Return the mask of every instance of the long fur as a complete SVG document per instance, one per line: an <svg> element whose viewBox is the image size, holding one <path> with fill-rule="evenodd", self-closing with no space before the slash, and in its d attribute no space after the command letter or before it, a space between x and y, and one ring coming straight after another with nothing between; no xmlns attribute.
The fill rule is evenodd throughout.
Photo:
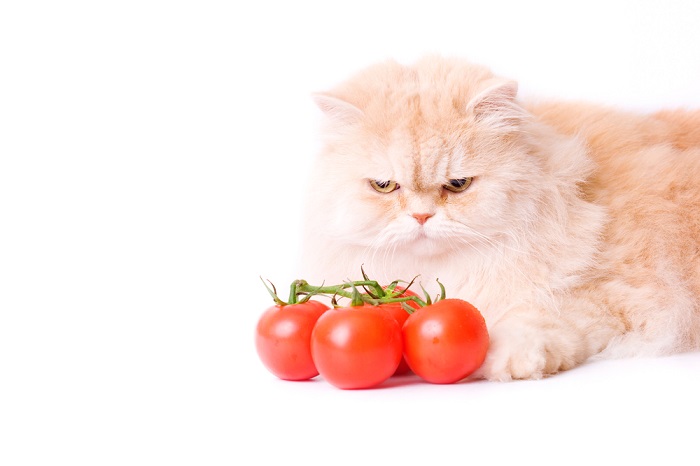
<svg viewBox="0 0 700 466"><path fill-rule="evenodd" d="M679 110L647 115L633 114L599 106L570 102L532 103L518 101L516 83L493 75L488 69L461 60L428 57L410 66L389 61L368 68L331 91L314 97L326 116L322 133L324 146L316 161L307 199L301 276L317 283L357 278L361 267L380 281L418 277L424 288L436 292L438 278L451 296L471 301L485 316L491 336L489 355L477 376L497 380L538 378L574 367L590 358L661 355L700 348L700 260L700 112ZM442 189L450 179L473 177L473 184L461 194ZM378 193L368 184L371 179L398 182L401 188L390 193ZM431 214L422 226L412 214Z"/></svg>

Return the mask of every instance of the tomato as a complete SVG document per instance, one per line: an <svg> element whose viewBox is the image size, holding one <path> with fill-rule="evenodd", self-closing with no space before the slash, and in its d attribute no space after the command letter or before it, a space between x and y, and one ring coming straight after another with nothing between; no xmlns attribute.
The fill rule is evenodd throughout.
<svg viewBox="0 0 700 466"><path fill-rule="evenodd" d="M390 313L395 319L401 328L410 315L401 305L401 303L388 303L386 304L381 304L380 307ZM401 362L393 375L401 375L410 372L410 368L402 355ZM412 296L419 296L411 290L404 290L399 297ZM415 309L417 309L421 306L414 301L407 301L406 303Z"/></svg>
<svg viewBox="0 0 700 466"><path fill-rule="evenodd" d="M262 315L257 324L255 338L257 352L262 362L269 371L278 377L285 380L306 380L317 376L318 372L311 357L310 342L312 330L319 317L328 310L328 306L318 301L311 300L303 303L284 305L278 305L268 308Z"/></svg>
<svg viewBox="0 0 700 466"><path fill-rule="evenodd" d="M484 360L488 349L489 337L485 321L480 312L468 302L457 299L444 299L422 308L409 316L402 329L404 356L411 370L427 382L443 384L453 383L463 379L480 367Z"/></svg>
<svg viewBox="0 0 700 466"><path fill-rule="evenodd" d="M357 389L374 387L387 379L396 371L402 357L401 328L393 316L375 306L353 306L329 310L318 319L311 336L311 352L313 360L320 374L327 382L341 389Z"/></svg>

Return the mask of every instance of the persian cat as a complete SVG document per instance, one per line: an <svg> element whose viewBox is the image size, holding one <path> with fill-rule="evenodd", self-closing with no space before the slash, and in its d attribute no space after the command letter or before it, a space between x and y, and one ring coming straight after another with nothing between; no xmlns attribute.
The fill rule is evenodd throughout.
<svg viewBox="0 0 700 466"><path fill-rule="evenodd" d="M357 278L362 265L369 276L383 282L416 277L433 296L438 291L436 279L445 285L448 296L467 300L483 312L492 340L486 360L475 376L495 380L539 378L574 367L589 359L666 355L700 348L700 111L673 110L650 114L637 114L584 103L520 101L515 81L494 76L490 70L461 60L429 56L410 66L391 61L371 66L329 92L313 96L323 113L322 146L310 177L300 275L312 283L335 283Z"/></svg>

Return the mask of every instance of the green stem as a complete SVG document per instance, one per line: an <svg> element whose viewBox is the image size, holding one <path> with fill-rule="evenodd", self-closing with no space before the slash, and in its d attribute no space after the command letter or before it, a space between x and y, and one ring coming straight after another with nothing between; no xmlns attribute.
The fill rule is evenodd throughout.
<svg viewBox="0 0 700 466"><path fill-rule="evenodd" d="M361 281L349 282L337 285L327 286L314 286L309 284L304 280L298 280L294 282L294 286L296 286L297 293L330 294L337 294L346 297L350 297L353 295L345 290L355 287L368 286L372 287L377 295L381 297L386 296L380 285L375 281Z"/></svg>
<svg viewBox="0 0 700 466"><path fill-rule="evenodd" d="M410 301L414 301L421 307L425 307L428 303L416 296L405 296L397 297L393 294L387 294L377 281L367 280L348 282L342 284L329 286L314 286L309 284L304 280L298 280L293 283L292 288L297 295L304 294L334 296L340 296L351 299L354 303L358 303L358 294L362 302L375 305L390 303L401 303ZM374 298L366 294L359 295L356 291L359 286L367 286L373 289L378 298ZM348 291L350 289L355 291ZM290 296L290 303L292 298Z"/></svg>
<svg viewBox="0 0 700 466"><path fill-rule="evenodd" d="M298 291L297 290L297 285L298 281L293 281L291 285L290 286L290 291L289 295L288 304L296 304L297 302Z"/></svg>

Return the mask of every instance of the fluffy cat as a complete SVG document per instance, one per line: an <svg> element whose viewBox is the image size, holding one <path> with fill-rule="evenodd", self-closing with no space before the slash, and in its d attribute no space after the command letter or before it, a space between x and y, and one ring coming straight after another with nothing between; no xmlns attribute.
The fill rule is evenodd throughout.
<svg viewBox="0 0 700 466"><path fill-rule="evenodd" d="M538 378L571 368L591 358L650 356L695 350L700 348L700 111L672 111L643 115L580 103L527 103L517 99L517 83L494 75L487 69L461 60L429 57L409 66L390 61L371 66L330 92L314 95L324 114L323 147L316 161L307 199L300 275L313 283L358 279L361 265L370 276L381 281L418 279L434 295L438 278L450 296L469 300L484 314L492 341L486 361L476 376L498 381Z"/></svg>

